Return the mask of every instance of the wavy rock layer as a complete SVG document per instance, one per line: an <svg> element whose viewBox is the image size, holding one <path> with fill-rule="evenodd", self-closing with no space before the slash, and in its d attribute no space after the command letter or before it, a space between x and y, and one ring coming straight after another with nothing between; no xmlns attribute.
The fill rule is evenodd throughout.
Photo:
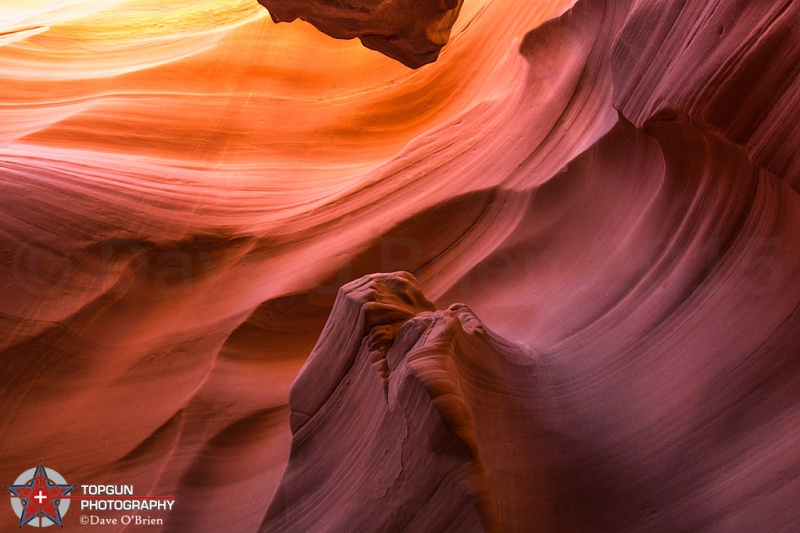
<svg viewBox="0 0 800 533"><path fill-rule="evenodd" d="M799 414L800 255L792 244L800 238L800 210L792 152L770 137L788 125L798 93L790 88L794 75L759 59L762 53L794 54L793 43L771 49L796 15L788 6L766 8L746 26L737 20L733 37L714 31L718 17L734 21L731 5L717 10L702 3L630 5L585 2L526 36L520 50L531 66L511 120L500 129L519 141L505 144L504 154L517 164L491 160L495 171L473 164L487 176L502 175L518 195L496 194L509 223L501 234L483 240L485 255L469 270L459 261L477 245L440 255L435 274L427 263L416 272L425 285L455 269L458 273L437 302L466 301L511 341L494 336L462 305L431 313L422 308L399 329L385 355L389 371L370 371L370 335L352 306L363 284L413 283L404 277L367 278L344 288L322 338L291 392L290 407L305 424L296 426L288 469L264 524L264 530L291 531L297 521L312 520L335 532L351 522L370 530L399 530L414 517L416 530L437 531L436 518L445 517L465 530L513 531L728 530L787 530L800 519L790 502L800 494L800 434L784 424ZM595 143L578 155L550 139L586 139L560 133L565 122L573 135L580 123ZM729 72L689 70L684 56L697 46L695 58L724 57ZM571 96L553 119L535 101L549 98L546 89ZM302 408L323 377L340 380L312 410ZM409 457L418 456L386 479L380 477L386 456ZM771 95L765 109L731 97L765 90ZM428 487L448 485L453 501L443 502ZM407 420L416 420L423 434L409 444ZM351 338L356 331L364 341L332 346L326 338ZM765 160L760 142L786 155ZM320 368L321 359L348 367L333 372ZM450 440L461 441L466 451L459 457ZM555 175L548 165L559 161L566 167ZM412 382L421 399L408 399ZM422 439L428 452L411 451ZM797 139L786 132L789 147Z"/></svg>
<svg viewBox="0 0 800 533"><path fill-rule="evenodd" d="M293 522L329 530L365 529L539 531L793 530L798 522L800 359L800 209L798 163L798 3L700 1L578 1L522 2L487 0L441 5L437 16L418 19L453 34L436 62L413 71L354 42L334 40L303 24L272 24L265 10L252 3L216 0L16 4L0 22L0 283L2 411L0 477L10 481L41 459L72 483L133 483L137 494L176 494L177 501L163 531L291 530ZM401 11L372 22L389 27L414 17ZM347 286L367 274L403 270L415 276L378 276ZM329 317L327 330L301 372Z"/></svg>

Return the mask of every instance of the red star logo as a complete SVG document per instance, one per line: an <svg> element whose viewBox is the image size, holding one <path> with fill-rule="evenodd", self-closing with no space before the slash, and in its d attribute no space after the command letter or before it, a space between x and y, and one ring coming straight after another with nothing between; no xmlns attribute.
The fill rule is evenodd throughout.
<svg viewBox="0 0 800 533"><path fill-rule="evenodd" d="M59 484L48 478L45 468L40 464L36 468L33 478L21 485L13 485L8 487L12 494L20 499L23 507L23 512L20 518L20 528L38 517L40 521L46 519L57 525L63 527L59 505L63 496L67 495L75 486Z"/></svg>

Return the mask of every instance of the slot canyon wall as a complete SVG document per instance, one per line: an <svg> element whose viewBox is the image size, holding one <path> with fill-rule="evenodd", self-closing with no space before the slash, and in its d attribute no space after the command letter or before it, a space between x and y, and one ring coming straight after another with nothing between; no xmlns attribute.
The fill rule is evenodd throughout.
<svg viewBox="0 0 800 533"><path fill-rule="evenodd" d="M0 7L0 301L2 408L0 475L7 485L40 460L72 483L133 484L137 495L173 495L175 504L153 531L430 531L797 531L800 520L800 273L800 3L706 0L464 0L252 1L236 0L33 0ZM69 530L90 530L75 500L63 523ZM7 504L0 522L14 528L21 520Z"/></svg>

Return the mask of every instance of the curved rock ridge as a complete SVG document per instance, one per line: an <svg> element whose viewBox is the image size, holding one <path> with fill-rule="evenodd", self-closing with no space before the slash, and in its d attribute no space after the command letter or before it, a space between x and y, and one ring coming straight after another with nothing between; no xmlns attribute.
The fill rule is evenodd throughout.
<svg viewBox="0 0 800 533"><path fill-rule="evenodd" d="M463 0L353 0L347 1L323 0L258 0L268 10L274 22L290 22L299 18L310 23L323 32L335 38L344 39L358 38L365 47L378 51L412 68L417 68L437 60L442 47L447 43L452 28L460 12Z"/></svg>
<svg viewBox="0 0 800 533"><path fill-rule="evenodd" d="M351 33L403 34L429 52L453 34L438 60L414 71L353 41L331 39L309 24L274 24L258 4L241 0L86 2L20 2L0 24L0 312L2 401L0 478L13 479L41 457L72 482L133 483L137 494L176 494L176 507L162 531L338 530L641 531L795 531L800 523L800 231L798 3L695 0L480 0L458 3L406 2L340 2L337 17L360 5Z"/></svg>
<svg viewBox="0 0 800 533"><path fill-rule="evenodd" d="M790 183L796 190L800 190L800 138L796 133L796 126L800 121L800 40L797 35L800 4L791 0L758 3L699 0L676 2L658 0L653 2L634 2L615 43L611 64L614 75L615 106L638 127L662 110L679 110L745 149L755 163Z"/></svg>
<svg viewBox="0 0 800 533"><path fill-rule="evenodd" d="M511 531L546 526L555 503L552 487L555 482L542 459L556 452L537 411L541 408L543 376L536 353L492 334L465 305L454 305L438 311L421 293L415 278L406 272L370 275L343 286L318 343L291 390L290 402L293 440L289 464L262 526L262 531Z"/></svg>
<svg viewBox="0 0 800 533"><path fill-rule="evenodd" d="M800 491L797 466L800 455L800 431L782 424L799 413L800 367L800 257L795 244L800 238L800 199L795 191L775 176L752 165L744 150L684 116L667 112L647 122L642 131L623 120L589 150L574 160L561 175L538 188L515 230L436 302L466 301L504 337L536 347L550 386L537 385L548 407L528 422L558 432L558 454L540 456L556 474L552 526L543 531L710 530L783 530L800 517L790 502ZM485 383L494 393L505 390L505 382Z"/></svg>

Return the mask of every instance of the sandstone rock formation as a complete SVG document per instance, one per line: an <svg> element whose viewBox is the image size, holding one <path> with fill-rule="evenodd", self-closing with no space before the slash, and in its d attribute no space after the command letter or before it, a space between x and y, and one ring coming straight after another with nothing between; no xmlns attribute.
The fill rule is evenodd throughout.
<svg viewBox="0 0 800 533"><path fill-rule="evenodd" d="M0 20L0 312L3 396L1 475L7 484L41 459L72 483L131 483L139 494L174 494L177 502L160 531L348 530L627 531L793 531L800 522L800 436L794 424L800 410L800 170L798 166L798 3L764 2L595 0L527 2L478 0L412 16L394 1L395 15L350 24L347 35L394 35L415 61L451 37L438 60L414 71L353 41L332 39L306 24L273 24L266 10L250 1L110 2L90 1L10 6ZM422 27L442 30L418 49ZM65 525L81 530L71 510ZM0 522L16 524L8 507Z"/></svg>
<svg viewBox="0 0 800 533"><path fill-rule="evenodd" d="M290 22L299 18L308 22L328 35L342 39L351 39L358 37L365 47L378 51L401 62L409 67L416 68L436 60L442 47L447 43L451 29L459 14L463 0L358 0L354 1L318 0L259 0L260 4L267 8L274 22Z"/></svg>

